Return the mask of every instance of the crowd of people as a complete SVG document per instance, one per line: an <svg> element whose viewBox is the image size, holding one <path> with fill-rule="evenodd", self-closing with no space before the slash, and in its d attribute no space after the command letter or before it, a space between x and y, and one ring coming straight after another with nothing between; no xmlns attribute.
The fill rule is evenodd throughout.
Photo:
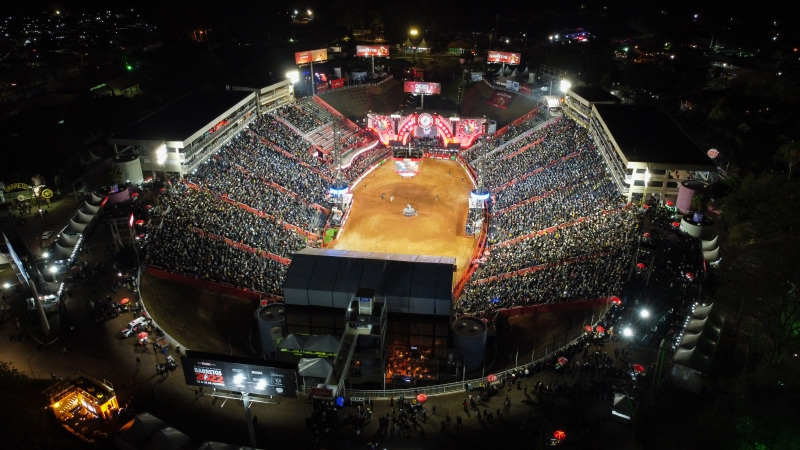
<svg viewBox="0 0 800 450"><path fill-rule="evenodd" d="M619 290L631 256L631 248L638 222L633 210L625 206L625 202L609 178L604 164L584 129L568 119L562 119L495 150L483 171L484 180L493 194L488 255L484 258L457 305L456 312L491 316L496 309L535 304L595 298L613 294Z"/></svg>
<svg viewBox="0 0 800 450"><path fill-rule="evenodd" d="M187 183L176 182L171 190L162 192L160 210L167 212L149 240L146 253L146 263L168 270L208 280L274 295L282 295L281 286L287 268L285 261L290 260L296 251L305 247L308 241L307 233L319 234L328 217L328 190L336 175L336 168L309 152L310 144L274 116L267 115L256 120L198 167L196 171L186 178ZM342 172L347 181L357 178L372 164L389 154L386 148L379 146L356 155ZM299 121L302 114L289 113L288 107L283 115Z"/></svg>
<svg viewBox="0 0 800 450"><path fill-rule="evenodd" d="M481 170L484 183L492 191L489 250L456 306L457 313L489 314L499 308L597 297L617 293L630 256L630 247L638 221L609 178L603 162L584 129L565 117L543 128L536 116L507 130L503 137L484 144L493 146ZM279 295L285 267L262 252L288 259L307 243L307 237L292 230L286 224L311 232L318 231L327 219L328 188L338 174L333 166L314 153L311 144L294 130L311 130L325 124L318 113L298 105L288 105L258 119L199 167L187 180L200 187L199 191L179 184L177 193L167 193L163 199L170 212L150 243L149 263L197 276ZM379 146L357 154L341 172L348 183L388 154L388 149ZM208 237L221 236L256 252L230 247L223 250L226 241ZM209 255L207 259L197 258L197 254Z"/></svg>
<svg viewBox="0 0 800 450"><path fill-rule="evenodd" d="M145 251L145 260L147 264L198 278L274 295L282 295L281 285L287 269L286 265L271 258L263 252L288 258L296 251L306 246L305 238L283 227L281 221L264 219L246 210L222 200L211 193L192 189L183 184L177 184L174 190L163 192L161 198L162 205L168 212L164 214L161 225L151 236ZM229 244L225 239L240 243L253 251Z"/></svg>
<svg viewBox="0 0 800 450"><path fill-rule="evenodd" d="M332 121L333 118L331 114L314 105L312 101L308 100L293 104L287 104L280 107L273 112L274 115L289 123L300 131L301 133L306 134Z"/></svg>

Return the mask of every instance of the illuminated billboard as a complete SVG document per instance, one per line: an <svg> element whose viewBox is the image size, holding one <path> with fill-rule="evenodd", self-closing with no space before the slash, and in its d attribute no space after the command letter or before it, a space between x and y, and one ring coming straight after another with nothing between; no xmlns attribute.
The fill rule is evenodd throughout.
<svg viewBox="0 0 800 450"><path fill-rule="evenodd" d="M260 360L192 351L187 351L185 356L181 356L181 364L187 385L212 388L245 393L296 398L296 365L274 362L267 366Z"/></svg>
<svg viewBox="0 0 800 450"><path fill-rule="evenodd" d="M487 62L494 63L502 63L516 65L520 64L521 58L521 53L494 51L489 50L487 58Z"/></svg>
<svg viewBox="0 0 800 450"><path fill-rule="evenodd" d="M395 172L401 176L406 177L413 176L419 173L420 168L421 158L393 158L395 166Z"/></svg>
<svg viewBox="0 0 800 450"><path fill-rule="evenodd" d="M441 94L441 87L440 83L423 82L411 81L404 81L404 93L424 94L428 95L433 94Z"/></svg>
<svg viewBox="0 0 800 450"><path fill-rule="evenodd" d="M373 57L371 56L380 57L389 57L389 46L375 46L357 45L356 48L356 55L363 57Z"/></svg>
<svg viewBox="0 0 800 450"><path fill-rule="evenodd" d="M295 53L296 64L301 65L312 63L323 62L327 61L327 49L318 49L314 50L299 52Z"/></svg>

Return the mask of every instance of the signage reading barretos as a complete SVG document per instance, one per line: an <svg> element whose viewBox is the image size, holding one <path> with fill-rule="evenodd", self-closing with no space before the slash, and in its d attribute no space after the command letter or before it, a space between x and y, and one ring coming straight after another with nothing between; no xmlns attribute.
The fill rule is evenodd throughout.
<svg viewBox="0 0 800 450"><path fill-rule="evenodd" d="M199 352L187 351L186 356L181 356L181 364L187 385L206 387L245 393L275 396L296 397L296 366L275 367L278 363L266 367L256 360Z"/></svg>

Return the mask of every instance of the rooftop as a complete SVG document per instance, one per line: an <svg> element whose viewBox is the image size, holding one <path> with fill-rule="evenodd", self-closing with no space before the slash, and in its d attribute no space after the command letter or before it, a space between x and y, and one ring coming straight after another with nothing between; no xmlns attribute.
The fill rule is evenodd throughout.
<svg viewBox="0 0 800 450"><path fill-rule="evenodd" d="M112 136L112 140L167 141L177 141L182 142L186 140L199 130L207 126L228 110L253 93L248 91L202 91L189 94L145 117L127 128Z"/></svg>
<svg viewBox="0 0 800 450"><path fill-rule="evenodd" d="M711 170L716 166L706 155L672 119L655 107L640 105L594 104L600 119L606 126L628 161L633 162L682 166L687 169L698 170Z"/></svg>
<svg viewBox="0 0 800 450"><path fill-rule="evenodd" d="M619 103L620 99L599 87L589 86L578 86L570 88L570 93L585 100L590 103L603 102L603 103L614 102Z"/></svg>

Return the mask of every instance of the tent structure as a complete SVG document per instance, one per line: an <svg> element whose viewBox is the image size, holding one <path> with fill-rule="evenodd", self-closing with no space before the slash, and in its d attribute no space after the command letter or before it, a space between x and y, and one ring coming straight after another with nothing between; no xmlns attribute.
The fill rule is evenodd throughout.
<svg viewBox="0 0 800 450"><path fill-rule="evenodd" d="M293 334L289 334L279 342L277 347L279 352L296 352L300 353L303 349L306 341L308 339L307 336Z"/></svg>
<svg viewBox="0 0 800 450"><path fill-rule="evenodd" d="M713 310L713 304L697 306L693 309L688 322L682 334L681 339L673 356L673 366L670 376L671 382L687 390L698 393L702 390L703 378L709 369L718 344L720 340L722 327L724 323L724 318Z"/></svg>
<svg viewBox="0 0 800 450"><path fill-rule="evenodd" d="M298 364L298 374L303 377L327 379L333 370L333 366L327 359L321 358L302 358Z"/></svg>
<svg viewBox="0 0 800 450"><path fill-rule="evenodd" d="M94 204L98 205L102 202L103 198L96 193L92 192L87 200L90 204Z"/></svg>
<svg viewBox="0 0 800 450"><path fill-rule="evenodd" d="M73 217L73 221L74 220L79 223L84 223L88 224L92 223L92 222L94 218L94 214L88 214L82 211L78 210Z"/></svg>
<svg viewBox="0 0 800 450"><path fill-rule="evenodd" d="M139 449L146 445L150 440L158 431L167 426L165 422L153 415L145 412L138 415L133 419L121 427L115 435L114 438L117 448L124 449Z"/></svg>
<svg viewBox="0 0 800 450"><path fill-rule="evenodd" d="M74 248L74 246L78 244L79 240L79 235L70 233L61 233L57 241L56 242L63 247L70 248Z"/></svg>
<svg viewBox="0 0 800 450"><path fill-rule="evenodd" d="M63 233L83 233L85 229L88 225L87 223L79 223L72 219L71 218L69 222Z"/></svg>
<svg viewBox="0 0 800 450"><path fill-rule="evenodd" d="M178 430L170 426L166 426L155 433L145 448L148 450L187 450L192 449L196 446L193 445L190 437Z"/></svg>
<svg viewBox="0 0 800 450"><path fill-rule="evenodd" d="M317 335L309 337L303 348L304 353L329 354L333 355L337 354L340 346L339 340L333 336L328 334L323 335Z"/></svg>
<svg viewBox="0 0 800 450"><path fill-rule="evenodd" d="M95 205L91 204L87 201L84 201L84 203L81 209L89 213L93 214L97 214L101 209L100 205Z"/></svg>
<svg viewBox="0 0 800 450"><path fill-rule="evenodd" d="M624 393L614 393L614 398L611 411L611 418L627 423L630 423L634 417L635 410L632 399Z"/></svg>
<svg viewBox="0 0 800 450"><path fill-rule="evenodd" d="M56 243L52 247L52 249L56 255L58 260L63 260L71 258L72 252L74 247L70 248L64 247Z"/></svg>

